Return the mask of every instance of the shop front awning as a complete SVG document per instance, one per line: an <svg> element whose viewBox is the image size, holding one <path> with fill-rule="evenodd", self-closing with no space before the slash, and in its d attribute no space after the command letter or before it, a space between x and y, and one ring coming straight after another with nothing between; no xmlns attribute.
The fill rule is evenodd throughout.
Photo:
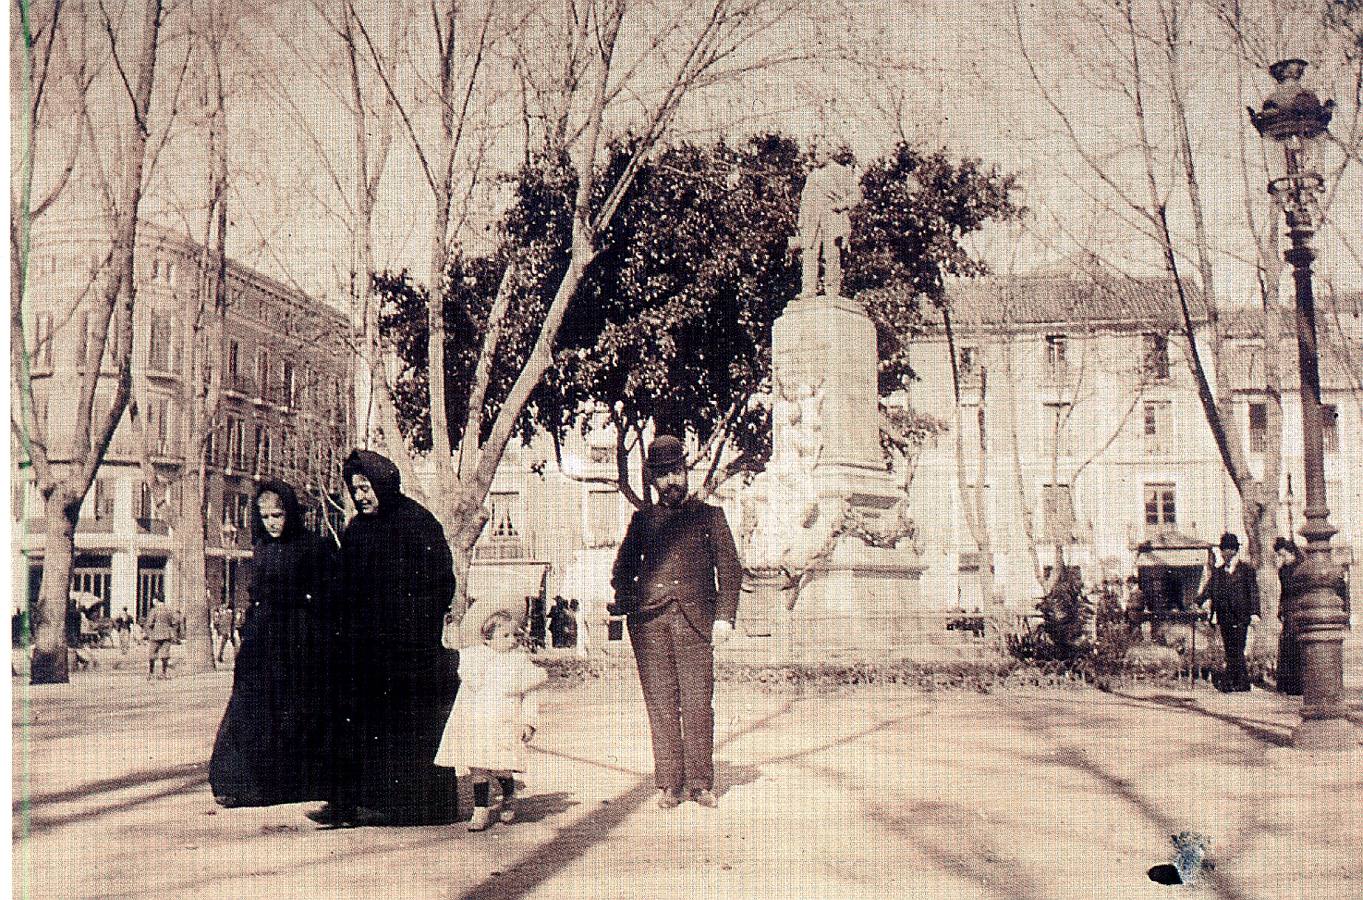
<svg viewBox="0 0 1363 900"><path fill-rule="evenodd" d="M1208 550L1212 545L1200 539L1173 530L1162 533L1154 539L1139 544L1133 548L1136 552L1135 565L1139 567L1155 566L1176 567L1200 567L1206 564Z"/></svg>

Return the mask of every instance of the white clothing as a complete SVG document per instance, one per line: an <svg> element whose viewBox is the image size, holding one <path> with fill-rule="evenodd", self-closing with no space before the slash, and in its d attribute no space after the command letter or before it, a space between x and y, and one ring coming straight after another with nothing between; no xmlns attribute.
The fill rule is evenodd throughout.
<svg viewBox="0 0 1363 900"><path fill-rule="evenodd" d="M460 688L434 760L435 765L454 768L459 776L468 775L471 768L510 772L524 771L524 746L521 740L523 726L537 724L539 707L534 691L548 680L547 674L519 650L495 651L485 645L476 645L460 651Z"/></svg>

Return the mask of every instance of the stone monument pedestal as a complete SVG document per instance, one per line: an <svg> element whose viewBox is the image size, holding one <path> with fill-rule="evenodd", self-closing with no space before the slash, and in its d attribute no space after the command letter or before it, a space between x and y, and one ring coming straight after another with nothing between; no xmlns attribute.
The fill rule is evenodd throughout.
<svg viewBox="0 0 1363 900"><path fill-rule="evenodd" d="M790 303L773 327L772 350L773 382L782 397L799 397L799 438L776 432L796 426L774 420L773 446L800 448L800 464L776 477L772 489L798 484L804 499L794 506L817 512L787 526L794 557L812 558L793 602L788 592L779 592L785 602L773 604L771 597L752 598L765 608L777 607L773 629L779 654L796 658L836 651L884 657L898 655L894 649L912 643L922 568L902 517L906 497L901 483L885 469L881 440L875 327L860 305L844 297L804 296ZM768 496L765 501L780 503L783 498Z"/></svg>

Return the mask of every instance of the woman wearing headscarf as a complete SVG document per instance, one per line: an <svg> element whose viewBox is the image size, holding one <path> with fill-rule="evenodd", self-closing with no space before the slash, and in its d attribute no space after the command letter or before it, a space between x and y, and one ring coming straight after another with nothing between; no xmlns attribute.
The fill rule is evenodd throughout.
<svg viewBox="0 0 1363 900"><path fill-rule="evenodd" d="M1277 557L1280 588L1279 617L1282 623L1279 637L1276 682L1278 692L1291 695L1301 695L1300 647L1293 607L1296 593L1293 583L1296 569L1303 560L1303 554L1296 544L1288 538L1278 537L1272 546Z"/></svg>
<svg viewBox="0 0 1363 900"><path fill-rule="evenodd" d="M341 693L348 698L352 740L351 769L331 803L311 816L324 824L431 824L452 822L457 816L456 781L451 770L434 766L433 760L458 689L457 655L441 646L443 622L455 589L451 554L442 526L426 508L401 492L399 471L389 459L372 451L356 450L345 461L342 474L358 513L348 525L341 540L343 590L347 636L338 669L347 682Z"/></svg>
<svg viewBox="0 0 1363 900"><path fill-rule="evenodd" d="M261 484L252 503L253 561L249 590L250 606L241 629L241 644L235 662L232 693L216 738L209 769L210 784L217 802L225 806L262 806L324 798L332 794L330 765L335 750L325 701L333 694L329 676L335 631L333 578L338 566L335 543L306 532L296 492L282 481L268 480Z"/></svg>

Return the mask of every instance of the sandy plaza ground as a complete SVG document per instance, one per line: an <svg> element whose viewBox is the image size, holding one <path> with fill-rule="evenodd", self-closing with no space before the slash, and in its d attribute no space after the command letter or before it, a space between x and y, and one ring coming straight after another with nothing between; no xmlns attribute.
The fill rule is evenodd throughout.
<svg viewBox="0 0 1363 900"><path fill-rule="evenodd" d="M148 683L138 672L104 666L65 685L33 688L14 680L14 897L370 898L677 897L1145 898L1355 898L1363 896L1363 744L1338 756L1306 757L1286 746L1296 702L1256 690L1248 695L1144 685L1108 693L1089 688L927 691L900 687L765 691L748 684L721 684L716 694L718 810L687 803L672 812L655 808L646 720L637 683L629 673L548 689L515 824L472 835L464 826L319 830L303 817L304 805L228 810L216 808L207 786L206 760L230 687L230 671ZM1173 858L1170 834L1187 829L1208 835L1216 868L1190 889L1152 883L1146 871Z"/></svg>

